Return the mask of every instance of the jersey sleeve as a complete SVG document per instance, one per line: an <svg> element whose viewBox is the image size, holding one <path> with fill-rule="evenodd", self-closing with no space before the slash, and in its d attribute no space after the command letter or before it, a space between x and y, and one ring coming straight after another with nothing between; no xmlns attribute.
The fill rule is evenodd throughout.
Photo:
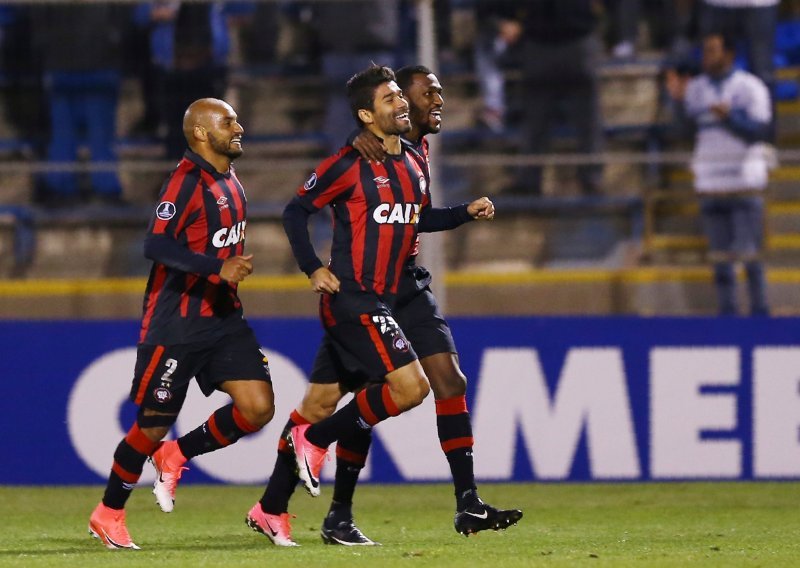
<svg viewBox="0 0 800 568"><path fill-rule="evenodd" d="M202 206L202 186L200 182L199 173L196 169L187 171L179 168L167 180L161 190L158 203L154 211L145 240L144 250L145 256L153 261L184 272L197 274L204 277L218 274L224 261L218 258L192 251L186 245L186 230L199 216Z"/></svg>
<svg viewBox="0 0 800 568"><path fill-rule="evenodd" d="M300 269L309 276L323 265L312 244L308 230L308 220L310 216L337 199L345 197L355 186L358 180L358 154L350 147L346 147L337 154L327 159L316 169L285 208L282 216L284 229L290 243L293 254Z"/></svg>

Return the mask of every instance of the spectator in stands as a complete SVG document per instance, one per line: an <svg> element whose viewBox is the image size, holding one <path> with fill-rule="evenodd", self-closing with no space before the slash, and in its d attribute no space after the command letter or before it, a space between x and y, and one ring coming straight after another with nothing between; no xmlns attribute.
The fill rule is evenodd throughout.
<svg viewBox="0 0 800 568"><path fill-rule="evenodd" d="M701 37L715 32L728 35L737 40L745 40L749 70L766 84L771 94L774 94L775 79L774 69L775 38L778 15L779 0L702 0L699 24ZM770 126L769 141L774 142L775 136L774 119Z"/></svg>
<svg viewBox="0 0 800 568"><path fill-rule="evenodd" d="M118 95L121 79L121 47L123 27L129 18L128 9L121 4L46 4L34 8L34 40L41 49L45 83L49 100L51 132L47 158L56 165L68 165L76 161L79 147L86 141L93 162L113 166L116 162L114 147ZM44 178L45 191L42 197L45 203L56 205L75 205L81 200L78 176L68 170L47 173ZM95 199L109 203L119 203L121 199L121 186L115 170L99 169L91 172L91 185Z"/></svg>
<svg viewBox="0 0 800 568"><path fill-rule="evenodd" d="M598 20L595 3L591 0L540 0L524 3L525 17L523 23L523 76L525 92L524 135L523 148L527 153L540 154L548 149L553 118L562 114L576 132L578 151L587 155L602 152L603 140L599 101L599 89L597 73L598 59L602 52L602 45L596 33ZM578 177L584 194L594 194L600 190L602 170L599 166L589 164L578 167ZM517 188L533 194L541 194L541 168L522 168Z"/></svg>
<svg viewBox="0 0 800 568"><path fill-rule="evenodd" d="M168 158L178 159L183 155L185 144L182 128L183 110L195 100L202 98L225 98L228 81L228 60L231 40L228 28L229 18L250 13L253 7L250 2L180 2L169 0L158 0L137 6L136 19L141 25L149 25L150 39L150 51L155 78L153 82L155 92L145 93L146 97L154 97L161 108L160 114L166 125L166 154Z"/></svg>
<svg viewBox="0 0 800 568"><path fill-rule="evenodd" d="M735 45L731 37L720 34L710 34L703 38L702 74L692 79L673 70L666 71L666 88L674 102L676 118L689 121L696 129L693 166L695 188L700 198L703 227L709 242L710 258L714 265L714 278L721 315L734 315L738 313L734 262L742 261L746 269L751 315L768 315L765 274L761 258L763 246L763 192L768 182L769 154L763 148L771 119L770 93L763 81L754 75L734 68Z"/></svg>
<svg viewBox="0 0 800 568"><path fill-rule="evenodd" d="M479 120L482 125L494 132L502 132L505 128L507 106L504 71L503 73L504 59L511 49L519 40L522 34L522 25L519 16L519 3L512 0L499 0L492 2L477 2L475 9L478 31L474 47L474 56L475 70L478 78L482 104Z"/></svg>
<svg viewBox="0 0 800 568"><path fill-rule="evenodd" d="M341 133L352 130L352 119L349 104L341 87L356 73L373 64L394 67L398 46L399 0L350 0L346 2L322 2L314 4L312 20L322 51L322 71L327 83L328 100L323 129L328 149L331 153L337 151L341 143Z"/></svg>

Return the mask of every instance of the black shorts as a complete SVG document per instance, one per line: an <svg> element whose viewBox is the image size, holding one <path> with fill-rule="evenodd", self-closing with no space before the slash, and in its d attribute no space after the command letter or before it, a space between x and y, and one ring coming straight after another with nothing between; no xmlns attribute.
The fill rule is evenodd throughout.
<svg viewBox="0 0 800 568"><path fill-rule="evenodd" d="M271 382L267 358L263 352L252 330L248 327L240 331L226 336L212 343L202 343L170 345L139 345L134 377L130 395L131 400L141 407L168 413L178 413L183 405L191 379L195 377L203 395L208 396L215 391L220 383L230 380L257 380Z"/></svg>
<svg viewBox="0 0 800 568"><path fill-rule="evenodd" d="M324 295L321 300L321 316L329 342L328 351L333 351L337 356L336 360L331 362L332 368L339 366L368 377L383 378L387 374L412 362L418 358L413 348L395 319L389 307L376 296L362 293L340 292L333 295Z"/></svg>
<svg viewBox="0 0 800 568"><path fill-rule="evenodd" d="M429 288L425 287L424 289L418 290L412 295L400 298L394 310L395 319L404 332L420 359L441 353L457 353L455 343L449 326L439 310L435 297Z"/></svg>
<svg viewBox="0 0 800 568"><path fill-rule="evenodd" d="M309 381L314 384L334 384L339 383L344 392L354 392L366 384L370 379L360 362L350 354L336 349L333 341L329 335L325 334L316 355ZM371 380L379 381L383 379L375 377Z"/></svg>

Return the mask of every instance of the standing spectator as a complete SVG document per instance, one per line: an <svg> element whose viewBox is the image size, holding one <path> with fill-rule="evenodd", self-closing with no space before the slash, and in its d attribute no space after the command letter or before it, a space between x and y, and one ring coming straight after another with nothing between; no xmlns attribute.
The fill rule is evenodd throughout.
<svg viewBox="0 0 800 568"><path fill-rule="evenodd" d="M372 64L394 67L398 41L399 0L353 0L345 2L323 2L314 4L313 23L322 51L322 71L326 81L328 100L323 129L328 151L332 153L339 149L342 133L352 130L350 106L341 87L354 75Z"/></svg>
<svg viewBox="0 0 800 568"><path fill-rule="evenodd" d="M711 33L721 33L730 36L736 40L745 40L748 65L749 70L766 84L772 95L775 86L774 66L775 38L778 14L779 0L702 0L699 22L701 38ZM775 136L774 120L770 126L768 141L774 142ZM773 105L772 112L774 117L774 105Z"/></svg>
<svg viewBox="0 0 800 568"><path fill-rule="evenodd" d="M768 315L765 274L761 258L763 246L763 193L768 181L769 160L762 143L768 135L771 113L769 92L764 82L754 75L734 68L735 46L731 37L719 34L710 34L703 38L702 74L691 80L672 71L666 73L667 90L676 104L677 117L691 121L696 128L693 168L695 188L700 198L703 226L710 245L710 258L714 265L714 277L721 315L735 315L738 311L734 262L743 261L746 271L752 315Z"/></svg>
<svg viewBox="0 0 800 568"><path fill-rule="evenodd" d="M603 148L597 68L602 46L596 32L598 20L595 3L591 0L538 0L524 3L525 11L523 38L523 74L525 90L524 136L523 149L529 154L541 154L549 148L552 120L561 111L576 133L579 152L587 154L599 153ZM594 165L585 165L578 168L578 177L584 194L595 194L600 188L602 169ZM523 168L518 186L528 193L541 194L541 168Z"/></svg>
<svg viewBox="0 0 800 568"><path fill-rule="evenodd" d="M48 151L48 160L59 165L67 165L76 161L80 145L86 140L93 161L108 165L116 162L114 149L116 116L121 75L121 47L124 23L128 20L126 7L112 4L83 4L71 5L53 4L36 8L34 19L35 40L41 48L45 81L51 117L51 136ZM52 204L76 204L80 198L78 178L74 173L61 171L46 174L44 200ZM97 200L114 203L121 201L121 187L116 171L100 170L91 173L91 185Z"/></svg>
<svg viewBox="0 0 800 568"><path fill-rule="evenodd" d="M478 30L474 48L475 70L478 78L481 97L483 103L479 119L482 125L494 132L500 132L505 129L507 106L503 61L512 46L517 43L522 33L522 26L520 20L516 18L518 2L500 0L495 2L479 2L475 8Z"/></svg>
<svg viewBox="0 0 800 568"><path fill-rule="evenodd" d="M181 120L183 110L193 101L204 97L223 98L227 89L228 73L228 59L231 42L228 29L228 18L235 14L241 14L252 10L252 6L245 2L179 2L168 0L158 1L137 6L136 20L143 26L149 22L150 38L150 51L155 78L155 93L145 93L145 97L154 97L161 108L159 114L166 126L167 158L181 158L185 145Z"/></svg>

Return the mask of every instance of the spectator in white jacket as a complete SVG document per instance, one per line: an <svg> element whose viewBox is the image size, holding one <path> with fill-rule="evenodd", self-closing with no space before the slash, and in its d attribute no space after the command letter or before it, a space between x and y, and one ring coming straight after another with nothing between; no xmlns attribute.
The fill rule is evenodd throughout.
<svg viewBox="0 0 800 568"><path fill-rule="evenodd" d="M713 33L703 38L702 74L691 79L673 71L666 74L666 87L676 106L676 115L691 122L696 130L693 163L694 185L700 199L703 226L709 242L710 258L714 265L714 281L717 289L720 315L734 315L738 313L735 270L735 262L743 262L747 277L751 315L768 315L765 274L762 262L763 240L763 192L767 185L770 156L765 144L772 116L769 92L764 82L753 74L734 68L735 45L730 36Z"/></svg>

